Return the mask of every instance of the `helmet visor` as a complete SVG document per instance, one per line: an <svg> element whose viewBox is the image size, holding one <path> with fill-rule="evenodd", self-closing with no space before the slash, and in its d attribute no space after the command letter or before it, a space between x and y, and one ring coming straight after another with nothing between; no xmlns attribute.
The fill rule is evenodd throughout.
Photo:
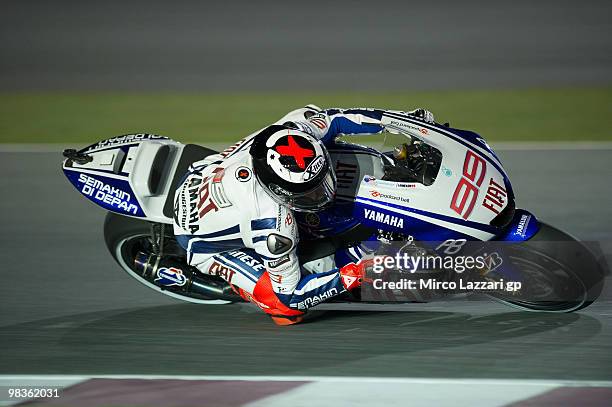
<svg viewBox="0 0 612 407"><path fill-rule="evenodd" d="M334 172L330 171L319 185L312 190L302 193L294 193L286 191L282 188L275 184L271 184L269 188L272 196L278 202L287 206L291 209L297 211L317 211L322 209L333 202L336 190L336 180Z"/></svg>

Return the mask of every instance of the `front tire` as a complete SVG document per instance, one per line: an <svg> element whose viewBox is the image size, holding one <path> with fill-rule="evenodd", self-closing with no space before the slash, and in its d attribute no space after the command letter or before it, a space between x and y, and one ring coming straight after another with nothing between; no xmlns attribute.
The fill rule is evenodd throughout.
<svg viewBox="0 0 612 407"><path fill-rule="evenodd" d="M585 308L594 302L600 295L604 285L604 271L594 255L586 246L569 235L549 225L542 223L540 229L529 241L513 246L508 257L513 267L519 270L527 289L540 288L539 292L531 292L524 298L518 298L508 295L498 294L490 295L495 299L512 306L525 310L553 312L572 312Z"/></svg>

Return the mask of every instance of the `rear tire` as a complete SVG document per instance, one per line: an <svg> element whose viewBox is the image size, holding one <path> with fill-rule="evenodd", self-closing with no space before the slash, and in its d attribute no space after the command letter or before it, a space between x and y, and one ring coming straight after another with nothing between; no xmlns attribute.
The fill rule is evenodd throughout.
<svg viewBox="0 0 612 407"><path fill-rule="evenodd" d="M112 256L122 269L129 275L134 278L142 284L158 292L183 301L202 304L227 304L233 302L212 298L196 298L183 295L167 290L163 289L142 277L135 268L134 263L135 254L141 251L149 253L152 246L151 233L152 223L145 220L124 216L109 212L105 218L104 229L104 234L106 245ZM165 225L169 228L172 226Z"/></svg>

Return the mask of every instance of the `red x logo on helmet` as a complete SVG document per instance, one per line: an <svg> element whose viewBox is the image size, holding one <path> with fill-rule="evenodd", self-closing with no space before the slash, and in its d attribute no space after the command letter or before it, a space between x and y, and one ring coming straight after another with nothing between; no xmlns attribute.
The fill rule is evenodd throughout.
<svg viewBox="0 0 612 407"><path fill-rule="evenodd" d="M289 135L288 138L288 146L277 146L276 151L283 156L289 156L293 157L297 165L301 170L306 168L305 158L309 158L315 155L314 151L309 149L300 147L294 140L293 136Z"/></svg>

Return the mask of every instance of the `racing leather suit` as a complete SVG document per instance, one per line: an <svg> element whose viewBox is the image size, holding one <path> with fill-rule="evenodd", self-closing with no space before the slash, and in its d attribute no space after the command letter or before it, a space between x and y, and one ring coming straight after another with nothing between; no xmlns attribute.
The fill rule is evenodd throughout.
<svg viewBox="0 0 612 407"><path fill-rule="evenodd" d="M290 323L297 322L307 309L352 288L336 268L323 273L302 275L296 251L299 236L295 218L291 210L273 200L259 184L253 172L249 150L254 134L221 152L193 164L175 194L174 231L178 242L187 252L188 263L198 268L201 272L222 277L244 298L256 304L266 313L276 318L277 324L285 318ZM323 111L308 107L291 112L277 123L307 132L328 145L340 134L367 134L380 133L384 128L380 121L384 111L369 109L331 109Z"/></svg>

